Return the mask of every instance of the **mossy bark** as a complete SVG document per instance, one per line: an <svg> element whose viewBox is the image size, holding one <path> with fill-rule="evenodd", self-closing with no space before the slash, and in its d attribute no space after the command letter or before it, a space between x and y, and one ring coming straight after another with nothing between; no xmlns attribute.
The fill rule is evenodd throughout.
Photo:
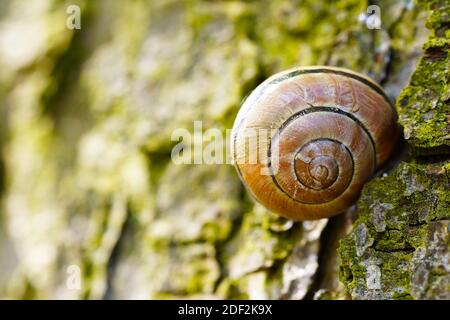
<svg viewBox="0 0 450 320"><path fill-rule="evenodd" d="M7 0L0 3L0 97L1 117L0 139L3 179L0 236L0 297L12 298L280 298L286 299L387 298L449 298L449 228L448 91L449 10L446 1L322 1L312 0L214 1L198 0L150 1L76 0L82 11L82 30L66 29L66 4L58 0L32 1ZM292 66L326 64L345 67L367 74L382 84L391 98L397 101L400 122L405 128L406 145L400 147L394 160L366 187L357 205L334 219L296 223L278 217L250 200L231 165L175 165L171 160L171 133L179 127L193 131L194 121L202 121L204 130L216 128L224 132L231 127L240 103L253 87L271 74ZM381 8L381 29L367 29L367 7L373 3ZM79 268L82 282L79 289L70 286L72 265Z"/></svg>
<svg viewBox="0 0 450 320"><path fill-rule="evenodd" d="M450 30L448 30L450 19L450 1L427 1L426 3L432 10L426 25L433 32L423 47L424 53L407 86L402 91L396 103L400 121L404 128L404 135L410 152L394 171L368 183L358 203L359 217L352 232L341 242L340 251L342 262L340 269L340 277L353 297L357 299L450 299L450 148L450 102L449 98L450 66Z"/></svg>

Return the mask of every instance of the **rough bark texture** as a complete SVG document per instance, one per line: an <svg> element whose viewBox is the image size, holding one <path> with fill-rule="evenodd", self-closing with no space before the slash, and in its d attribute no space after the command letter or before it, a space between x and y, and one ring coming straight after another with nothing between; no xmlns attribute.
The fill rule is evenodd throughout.
<svg viewBox="0 0 450 320"><path fill-rule="evenodd" d="M359 217L351 234L342 241L340 248L342 263L340 268L341 280L345 283L353 298L360 299L388 299L392 298L409 299L450 299L450 165L449 156L450 136L450 57L450 30L448 30L450 19L450 1L429 1L428 4L433 11L427 22L427 26L432 30L432 34L423 47L424 54L412 76L409 84L401 93L397 101L397 106L400 122L404 127L405 138L412 152L394 171L367 184L358 204ZM428 157L418 157L418 155L428 155ZM432 154L441 154L433 158Z"/></svg>
<svg viewBox="0 0 450 320"><path fill-rule="evenodd" d="M450 218L449 105L449 5L447 0L411 1L310 0L248 1L112 1L7 0L0 2L0 190L2 205L0 220L0 297L15 298L259 298L289 299L450 298L449 223ZM333 219L298 223L279 218L250 200L231 165L176 165L171 161L172 131L180 127L193 131L193 121L203 120L203 129L218 128L224 132L231 127L241 101L259 82L275 72L294 66L316 64L342 66L367 74L382 84L396 104L407 143L400 147L392 162L366 187L357 205ZM78 4L82 10L82 30L66 29L66 8L70 4ZM367 7L373 3L381 7L382 26L378 31L366 28ZM70 265L80 267L82 280L80 291L67 286Z"/></svg>

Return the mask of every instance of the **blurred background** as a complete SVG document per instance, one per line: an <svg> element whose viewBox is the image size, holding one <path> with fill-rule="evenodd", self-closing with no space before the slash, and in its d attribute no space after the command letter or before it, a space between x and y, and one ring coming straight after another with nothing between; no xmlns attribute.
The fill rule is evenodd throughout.
<svg viewBox="0 0 450 320"><path fill-rule="evenodd" d="M1 0L0 5L0 298L150 299L159 298L267 298L279 299L349 298L338 278L337 241L349 231L355 216L354 210L330 220L296 223L278 217L252 202L231 165L176 165L171 160L171 150L177 142L171 141L172 130L183 128L193 132L193 121L202 121L204 130L215 127L224 132L231 128L241 101L257 84L272 74L290 67L319 64L346 67L370 76L384 87L393 100L407 84L429 33L424 26L429 12L413 1L309 0L214 1L200 0L135 0L129 1L99 0ZM381 10L381 29L369 29L367 6L376 4ZM80 29L70 29L67 24L74 12L67 10L73 4L80 9Z"/></svg>

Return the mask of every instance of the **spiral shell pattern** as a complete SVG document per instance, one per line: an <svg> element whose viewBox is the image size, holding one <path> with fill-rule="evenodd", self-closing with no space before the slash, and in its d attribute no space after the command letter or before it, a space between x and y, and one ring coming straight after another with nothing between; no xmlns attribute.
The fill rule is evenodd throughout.
<svg viewBox="0 0 450 320"><path fill-rule="evenodd" d="M256 88L247 98L242 105L234 125L232 135L232 154L235 165L243 181L254 198L271 210L285 217L296 220L310 220L328 217L342 212L356 201L364 184L373 174L377 168L385 162L395 145L399 133L396 121L396 113L388 98L379 86L364 76L345 69L326 67L308 67L289 70L272 76Z"/></svg>

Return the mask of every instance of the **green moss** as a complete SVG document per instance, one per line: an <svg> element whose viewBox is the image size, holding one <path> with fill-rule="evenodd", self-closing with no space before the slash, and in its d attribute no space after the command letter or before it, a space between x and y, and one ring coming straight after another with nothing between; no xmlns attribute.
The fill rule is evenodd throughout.
<svg viewBox="0 0 450 320"><path fill-rule="evenodd" d="M434 153L450 153L450 124L449 120L450 100L450 38L447 31L450 12L450 2L444 1L431 0L422 2L428 5L431 9L435 9L430 16L426 26L431 29L433 33L423 48L424 54L411 78L409 85L403 90L397 100L397 107L400 122L404 128L404 134L406 139L416 152L425 154Z"/></svg>
<svg viewBox="0 0 450 320"><path fill-rule="evenodd" d="M328 58L328 54L335 51L336 40L340 34L354 27L358 28L358 35L363 35L363 24L358 24L358 16L365 11L368 5L366 1L345 0L330 2L319 2L311 0L298 2L278 0L280 1L261 1L255 27L256 40L261 46L264 70L271 73L290 67L301 65L325 64ZM354 55L342 52L342 65L360 69L360 65L352 63ZM356 47L358 57L362 52L361 48ZM346 45L347 50L354 47Z"/></svg>
<svg viewBox="0 0 450 320"><path fill-rule="evenodd" d="M367 184L357 205L360 215L351 233L341 241L339 251L341 262L339 273L340 278L354 298L362 299L373 298L385 299L390 298L400 299L419 298L421 294L416 287L424 285L425 280L416 275L420 272L431 273L434 268L433 263L445 257L445 253L439 253L436 249L436 244L433 239L445 237L448 231L438 223L450 218L450 182L444 173L449 161L428 164L413 162L403 162L390 174L373 180ZM442 270L449 266L447 260L436 264ZM445 239L439 246L445 247ZM444 277L450 277L447 271ZM427 266L426 260L432 261ZM427 271L421 271L422 266Z"/></svg>
<svg viewBox="0 0 450 320"><path fill-rule="evenodd" d="M407 248L406 245L406 241L405 237L403 233L397 230L390 230L381 234L377 242L376 247L375 245L376 250L382 251L387 250L403 250Z"/></svg>

